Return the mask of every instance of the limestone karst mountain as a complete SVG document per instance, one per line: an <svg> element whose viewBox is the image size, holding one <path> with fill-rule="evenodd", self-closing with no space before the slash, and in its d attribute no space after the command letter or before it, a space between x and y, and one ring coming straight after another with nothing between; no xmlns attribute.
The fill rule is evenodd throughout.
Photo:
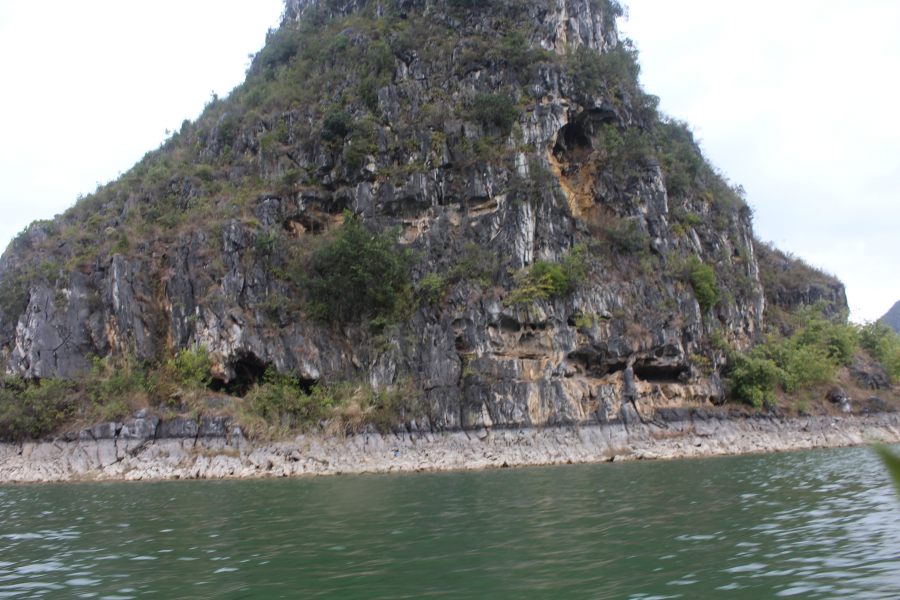
<svg viewBox="0 0 900 600"><path fill-rule="evenodd" d="M830 315L847 309L843 284L755 240L745 195L705 160L688 127L657 112L658 99L641 88L636 50L616 32L622 6L611 0L309 0L287 0L283 22L252 61L245 83L218 99L115 182L101 187L57 218L35 223L14 240L0 261L0 337L9 373L28 379L78 380L104 361L163 366L180 350L206 348L212 365L212 389L240 394L269 378L288 375L305 391L321 382L364 381L374 389L403 386L418 402L399 411L445 429L485 425L537 425L651 416L656 407L725 400L722 372L731 349L746 350L764 338L768 307L782 314L819 302ZM178 393L146 385L142 397L167 402Z"/></svg>
<svg viewBox="0 0 900 600"><path fill-rule="evenodd" d="M900 302L897 302L880 320L892 328L895 332L900 333Z"/></svg>

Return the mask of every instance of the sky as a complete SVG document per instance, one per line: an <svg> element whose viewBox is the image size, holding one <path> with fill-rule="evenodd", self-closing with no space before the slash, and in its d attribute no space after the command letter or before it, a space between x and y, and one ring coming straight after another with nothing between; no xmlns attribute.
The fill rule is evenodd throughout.
<svg viewBox="0 0 900 600"><path fill-rule="evenodd" d="M897 257L900 228L900 124L895 103L900 93L900 2L879 0L756 0L752 2L724 2L720 0L632 0L627 21L619 25L623 33L634 40L641 53L642 81L647 92L660 96L662 111L692 124L706 156L734 182L744 185L755 214L756 237L776 244L845 281L853 320L880 318L900 297L900 262Z"/></svg>
<svg viewBox="0 0 900 600"><path fill-rule="evenodd" d="M213 91L223 96L243 81L249 54L262 48L268 28L278 26L283 8L282 0L154 0L146 3L133 0L0 0L0 123L0 244L2 248L33 220L50 218L73 205L79 193L86 194L126 171L147 152L158 147L166 137L166 130L177 130L184 119L198 117Z"/></svg>
<svg viewBox="0 0 900 600"><path fill-rule="evenodd" d="M631 0L628 19L619 26L640 48L645 91L660 96L662 112L691 123L708 159L744 188L755 211L756 235L844 280L854 321L878 318L900 299L900 264L895 257L900 221L900 123L895 106L900 89L900 2L879 0L757 0L753 2L723 2L719 0ZM282 0L162 0L140 3L129 0L0 0L0 75L4 84L0 105L0 247L35 219L49 218L71 206L79 193L86 194L130 168L144 153L155 148L186 118L197 118L213 91L223 96L243 80L249 54L262 47L267 29L280 23Z"/></svg>

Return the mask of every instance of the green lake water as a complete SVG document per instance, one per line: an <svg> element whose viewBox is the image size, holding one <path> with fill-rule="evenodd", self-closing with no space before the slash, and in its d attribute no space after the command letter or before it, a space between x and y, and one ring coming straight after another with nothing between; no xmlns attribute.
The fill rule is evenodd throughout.
<svg viewBox="0 0 900 600"><path fill-rule="evenodd" d="M612 599L713 598L900 598L900 505L879 463L870 450L860 448L757 456L463 472L267 480L29 485L0 487L0 598L196 599L303 598L375 599L380 598Z"/></svg>

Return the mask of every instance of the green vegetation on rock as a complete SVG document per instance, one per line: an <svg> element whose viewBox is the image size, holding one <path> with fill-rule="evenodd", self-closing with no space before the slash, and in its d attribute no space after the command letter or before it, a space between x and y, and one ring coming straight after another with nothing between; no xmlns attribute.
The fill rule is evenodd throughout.
<svg viewBox="0 0 900 600"><path fill-rule="evenodd" d="M493 94L479 94L475 97L473 109L473 117L485 127L497 127L505 136L509 134L518 116L513 99L508 95L501 93Z"/></svg>
<svg viewBox="0 0 900 600"><path fill-rule="evenodd" d="M716 284L715 272L708 266L703 264L698 257L692 255L690 266L690 281L696 297L702 311L706 312L719 301L721 293Z"/></svg>
<svg viewBox="0 0 900 600"><path fill-rule="evenodd" d="M121 419L141 407L165 405L179 395L205 389L210 380L208 353L204 349L196 351L185 350L161 363L150 364L127 358L109 362L95 357L80 377L70 381L59 379L27 380L8 374L0 380L0 437L35 437L48 433L65 424L105 422Z"/></svg>
<svg viewBox="0 0 900 600"><path fill-rule="evenodd" d="M818 306L800 311L791 317L793 329L788 335L770 334L765 342L756 346L746 354L728 350L729 368L727 374L730 381L731 392L740 400L757 408L776 404L776 387L788 394L816 385L830 383L833 379L837 368L849 364L860 344L860 329L840 316L829 318L822 315L822 307Z"/></svg>
<svg viewBox="0 0 900 600"><path fill-rule="evenodd" d="M185 350L161 363L150 364L130 359L110 363L98 358L93 359L91 368L75 380L52 379L28 380L8 375L0 379L0 439L37 438L57 430L62 426L75 427L101 422L120 421L141 408L148 408L164 417L171 411L186 409L195 415L202 410L210 410L206 403L212 381L210 356L203 347L193 350ZM384 431L406 418L420 416L423 411L417 392L406 383L376 390L363 381L345 381L330 383L317 383L309 388L300 378L277 373L271 366L260 381L253 384L242 397L235 399L226 412L250 434L264 437L293 429L303 431L324 426L333 436L361 430L371 423Z"/></svg>
<svg viewBox="0 0 900 600"><path fill-rule="evenodd" d="M55 285L57 281L64 278L64 274L58 263L45 259L35 266L24 268L17 272L6 272L0 283L0 310L3 316L13 322L26 311L30 298L30 287L36 283L43 283Z"/></svg>
<svg viewBox="0 0 900 600"><path fill-rule="evenodd" d="M331 242L315 250L312 259L313 275L306 283L310 299L308 308L309 314L325 321L345 323L366 318L397 318L409 304L410 288L407 272L417 259L410 250L399 246L396 240L400 232L393 230L375 235L365 229L360 219L351 213L345 211L343 222L336 232Z"/></svg>
<svg viewBox="0 0 900 600"><path fill-rule="evenodd" d="M307 390L299 379L280 374L270 366L261 382L257 384L247 393L239 418L249 434L264 435L273 427L277 429L324 427L327 434L341 436L347 433L358 433L369 425L374 425L381 431L386 431L403 417L417 416L420 410L416 392L407 385L399 384L390 389L376 390L364 382L345 381L328 384L317 383Z"/></svg>
<svg viewBox="0 0 900 600"><path fill-rule="evenodd" d="M499 269L499 259L495 254L483 248L477 244L467 244L464 248L460 258L447 272L441 274L435 273L429 273L419 283L420 288L424 291L429 302L433 304L438 303L443 300L450 288L461 281L469 281L479 285L484 288L489 287L497 277Z"/></svg>
<svg viewBox="0 0 900 600"><path fill-rule="evenodd" d="M585 245L581 244L572 248L569 253L565 255L560 263L552 263L540 260L534 262L531 266L521 269L514 273L515 286L508 296L503 300L505 305L529 304L535 301L552 297L562 297L574 290L585 278L588 272L587 249Z"/></svg>
<svg viewBox="0 0 900 600"><path fill-rule="evenodd" d="M900 382L900 336L890 327L880 321L865 324L860 328L859 333L860 345L874 356L882 365L895 384Z"/></svg>

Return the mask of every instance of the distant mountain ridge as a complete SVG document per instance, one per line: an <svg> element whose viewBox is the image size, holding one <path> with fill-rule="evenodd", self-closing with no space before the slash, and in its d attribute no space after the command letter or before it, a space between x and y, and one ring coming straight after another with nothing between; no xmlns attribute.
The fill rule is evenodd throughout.
<svg viewBox="0 0 900 600"><path fill-rule="evenodd" d="M900 333L900 301L898 301L880 320L888 325L898 333Z"/></svg>

